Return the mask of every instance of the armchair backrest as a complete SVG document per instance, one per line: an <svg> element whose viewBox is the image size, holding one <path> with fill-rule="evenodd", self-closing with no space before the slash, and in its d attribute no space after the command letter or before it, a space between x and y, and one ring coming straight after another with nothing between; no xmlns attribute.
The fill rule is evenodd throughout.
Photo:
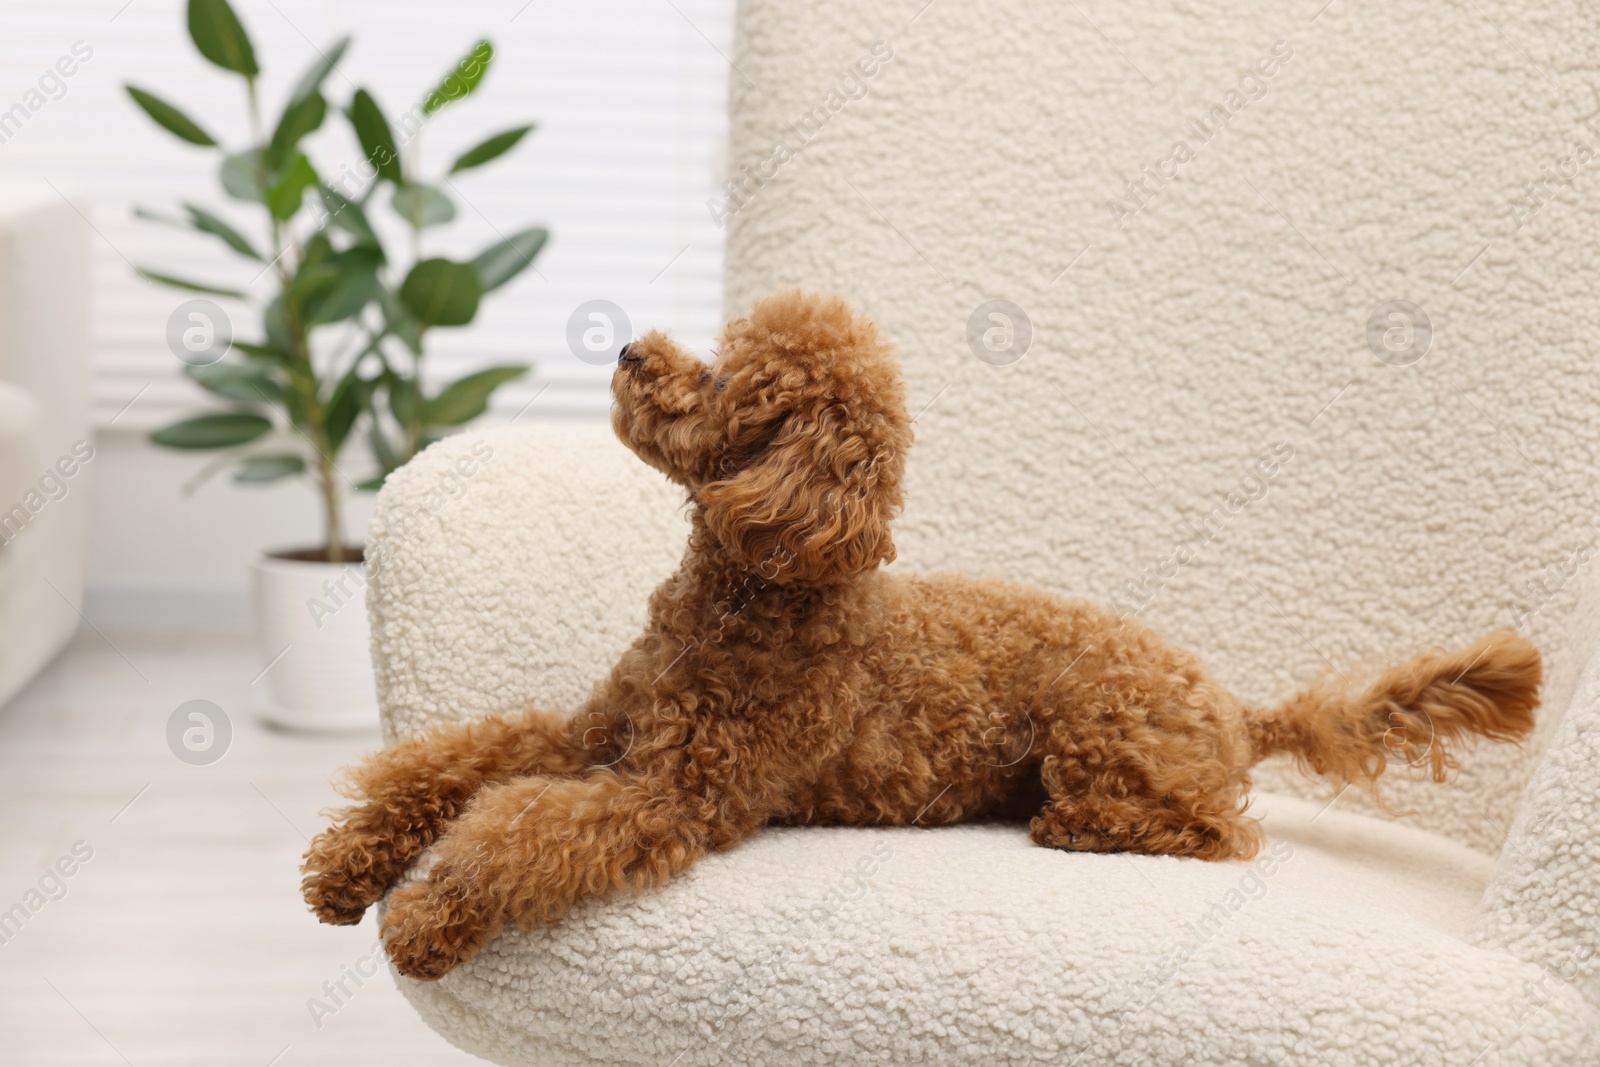
<svg viewBox="0 0 1600 1067"><path fill-rule="evenodd" d="M1377 5L1160 0L1147 4L1005 0L982 4L742 0L732 58L730 183L708 208L727 223L727 311L784 283L842 292L876 317L901 348L916 425L896 566L997 574L1124 606L1198 652L1246 699L1273 700L1318 674L1519 625L1548 653L1547 722L1528 749L1487 745L1470 754L1455 789L1396 773L1387 794L1419 824L1494 853L1532 765L1587 656L1570 624L1579 576L1600 550L1600 371L1595 360L1600 272L1600 124L1585 76L1589 35L1534 7L1448 8L1422 0ZM1325 797L1289 766L1268 766L1257 785Z"/></svg>

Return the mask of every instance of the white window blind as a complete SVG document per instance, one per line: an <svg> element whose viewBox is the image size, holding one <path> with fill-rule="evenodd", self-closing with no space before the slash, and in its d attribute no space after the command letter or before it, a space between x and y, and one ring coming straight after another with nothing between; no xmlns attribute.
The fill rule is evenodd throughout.
<svg viewBox="0 0 1600 1067"><path fill-rule="evenodd" d="M530 121L538 128L506 157L451 178L458 214L453 224L425 231L424 253L468 259L499 238L531 225L548 226L552 238L531 269L486 298L472 326L433 331L428 357L430 389L482 365L532 361L535 373L498 393L495 410L533 418L604 413L610 369L581 362L567 347L567 319L582 303L603 298L625 309L636 333L663 327L700 352L710 344L720 320L721 234L704 205L720 186L733 0L303 0L232 0L255 43L263 70L262 97L271 117L317 51L347 32L355 42L324 87L331 104L345 105L357 86L371 90L392 120L415 104L481 36L493 41L497 55L477 92L433 116L417 140L423 172L432 180L461 152L488 135ZM166 344L167 318L189 294L143 282L129 264L246 287L258 269L211 238L133 218L135 203L165 210L185 199L218 211L262 244L259 210L225 197L216 178L216 152L181 144L138 111L120 88L128 81L178 105L229 148L245 148L249 135L241 81L203 61L187 38L182 0L6 0L0 7L0 177L47 184L89 206L96 230L93 402L102 424L138 397L117 426L153 426L201 398ZM330 109L328 120L305 145L328 179L361 157L346 121ZM239 339L259 337L254 317L241 311L233 325ZM270 280L263 276L251 291L266 296Z"/></svg>

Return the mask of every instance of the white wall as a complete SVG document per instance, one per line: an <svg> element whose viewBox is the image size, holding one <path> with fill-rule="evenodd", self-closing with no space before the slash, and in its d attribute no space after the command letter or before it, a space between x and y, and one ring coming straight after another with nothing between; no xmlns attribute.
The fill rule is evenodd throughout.
<svg viewBox="0 0 1600 1067"><path fill-rule="evenodd" d="M510 156L454 179L459 218L427 236L429 253L466 256L524 225L547 225L553 234L536 267L491 297L469 331L439 331L430 361L434 383L488 363L532 361L536 371L498 394L494 418L603 418L609 371L577 360L565 343L566 320L581 302L604 297L625 307L637 330L660 326L703 348L720 324L721 233L706 208L721 175L733 0L593 0L587 3L457 0L447 10L419 0L232 0L254 38L264 69L262 98L275 106L320 48L349 31L357 40L326 88L342 104L357 86L369 87L392 115L422 96L480 35L494 40L498 56L480 91L436 116L417 140L424 167L438 174L463 148L512 125L534 120L539 126ZM183 0L10 0L0 10L0 113L21 102L31 111L15 129L0 129L0 168L10 178L61 190L92 203L95 255L92 392L97 429L93 536L87 601L91 619L111 624L238 623L246 616L247 562L260 548L315 540L315 501L304 487L240 489L221 478L186 500L177 490L203 459L153 450L142 436L202 401L165 345L165 321L185 295L136 280L133 263L247 286L259 300L271 294L249 265L206 239L132 218L134 203L169 209L185 198L220 210L250 234L258 220L215 187L215 156L175 141L132 107L121 86L133 81L181 105L207 129L237 147L247 136L240 83L199 58L183 31ZM332 116L309 144L325 175L359 154L342 118ZM75 47L93 54L41 97L40 78ZM254 335L253 313L237 308L235 334ZM371 501L353 503L358 520Z"/></svg>
<svg viewBox="0 0 1600 1067"><path fill-rule="evenodd" d="M186 494L184 490L202 464L193 456L149 445L145 430L124 428L119 424L97 428L94 438L96 454L91 466L91 532L84 612L91 621L102 627L249 629L251 622L249 565L261 550L303 547L313 542L321 520L317 498L306 486L292 482L262 487L238 487L224 473ZM362 492L346 498L346 523L351 541L363 540L374 496ZM570 423L595 421L591 416L547 416L543 421ZM481 422L486 425L507 424L510 418L492 413ZM517 424L533 421L534 406Z"/></svg>
<svg viewBox="0 0 1600 1067"><path fill-rule="evenodd" d="M195 457L151 446L141 433L112 428L96 431L91 504L92 526L84 613L99 626L247 629L250 617L248 578L250 562L261 549L303 546L313 541L320 520L315 496L305 486L292 482L257 488L235 487L223 475L185 498L181 488L197 469ZM365 494L352 500L352 538L363 536L372 496Z"/></svg>

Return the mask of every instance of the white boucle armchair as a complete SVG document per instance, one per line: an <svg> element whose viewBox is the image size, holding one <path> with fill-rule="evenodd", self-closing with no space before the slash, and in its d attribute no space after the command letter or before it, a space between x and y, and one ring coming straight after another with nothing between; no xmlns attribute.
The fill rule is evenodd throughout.
<svg viewBox="0 0 1600 1067"><path fill-rule="evenodd" d="M1594 16L1511 5L1273 5L1264 0L957 4L744 1L732 57L730 185L710 206L728 222L728 310L781 283L840 290L877 318L902 351L916 432L895 567L991 573L1122 604L1204 655L1221 678L1250 700L1278 698L1314 674L1517 625L1547 653L1546 709L1530 745L1478 747L1448 786L1396 766L1385 791L1398 817L1274 765L1256 777L1271 847L1251 865L1034 849L1016 827L770 830L643 896L587 902L557 927L505 934L440 983L400 983L427 1020L453 1042L505 1064L1378 1064L1593 1065L1600 1051L1600 573L1595 570L1600 484L1600 372L1595 366L1600 200L1545 173L1579 157ZM574 707L641 627L647 592L675 566L685 535L680 496L598 427L471 432L435 446L389 481L373 519L369 596L380 697L390 737L529 704Z"/></svg>
<svg viewBox="0 0 1600 1067"><path fill-rule="evenodd" d="M557 927L505 934L438 984L396 979L422 1015L452 1042L502 1064L1336 1064L1592 1064L1600 1054L1593 947L1600 942L1592 831L1600 810L1600 659L1588 667L1499 861L1444 835L1284 794L1257 795L1272 843L1253 864L1051 852L1031 845L1018 825L927 830L771 829L656 891L583 904ZM389 738L526 705L575 706L641 627L647 592L673 569L687 533L678 493L600 428L546 428L465 434L438 444L394 476L380 497L369 540L374 659ZM1489 801L1462 794L1469 809Z"/></svg>

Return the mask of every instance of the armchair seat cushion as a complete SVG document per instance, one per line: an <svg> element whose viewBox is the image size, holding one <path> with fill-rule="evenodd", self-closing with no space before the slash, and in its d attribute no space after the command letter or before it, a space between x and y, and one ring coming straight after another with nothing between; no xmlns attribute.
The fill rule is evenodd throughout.
<svg viewBox="0 0 1600 1067"><path fill-rule="evenodd" d="M1269 848L1250 863L1067 853L1034 847L1020 825L993 824L934 829L773 828L701 864L658 891L588 902L557 926L506 933L439 983L399 983L421 1014L451 1041L502 1064L622 1064L1155 1064L1579 1064L1597 1022L1577 991L1551 982L1537 966L1462 941L1492 866L1486 857L1437 835L1281 795L1255 798L1270 833Z"/></svg>
<svg viewBox="0 0 1600 1067"><path fill-rule="evenodd" d="M1253 801L1272 843L1252 864L1064 853L1034 847L1017 824L921 829L770 828L655 891L587 901L557 926L504 933L441 982L396 981L431 1025L454 1043L503 1064L564 1065L840 1064L1268 1065L1593 1065L1600 1021L1582 995L1596 971L1588 851L1597 815L1589 738L1600 718L1600 660L1571 708L1535 824L1515 835L1500 863L1456 840L1405 823L1355 814L1349 794L1333 803L1258 792ZM518 429L463 434L435 445L387 482L368 542L375 664L386 728L392 738L526 705L574 709L641 629L648 592L674 569L687 533L678 493L599 427Z"/></svg>

